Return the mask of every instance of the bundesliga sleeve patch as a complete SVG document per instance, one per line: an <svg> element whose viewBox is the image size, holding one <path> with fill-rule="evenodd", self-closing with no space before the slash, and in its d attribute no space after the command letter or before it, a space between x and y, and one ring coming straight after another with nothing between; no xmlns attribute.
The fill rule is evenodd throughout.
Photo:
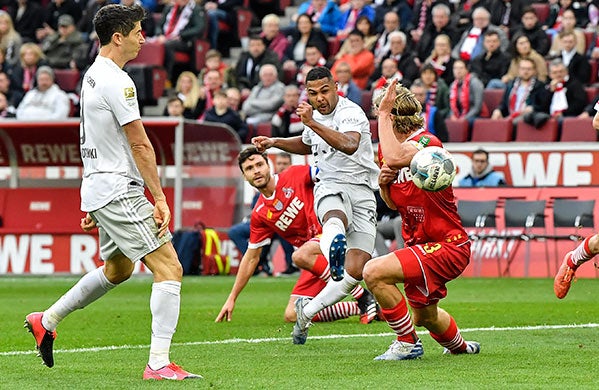
<svg viewBox="0 0 599 390"><path fill-rule="evenodd" d="M126 87L128 88L124 88L124 93L125 99L134 99L135 97L135 89L132 87Z"/></svg>

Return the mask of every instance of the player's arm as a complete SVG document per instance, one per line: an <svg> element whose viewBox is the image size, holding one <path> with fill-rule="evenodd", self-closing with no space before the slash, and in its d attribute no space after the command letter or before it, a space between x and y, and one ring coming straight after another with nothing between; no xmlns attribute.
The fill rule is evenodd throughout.
<svg viewBox="0 0 599 390"><path fill-rule="evenodd" d="M409 166L412 158L418 150L414 143L406 142L398 142L394 134L392 118L392 110L397 93L396 92L397 79L394 79L388 88L378 108L379 117L378 118L379 142L384 160L388 167L394 170L398 170L403 167Z"/></svg>
<svg viewBox="0 0 599 390"><path fill-rule="evenodd" d="M379 183L380 193L381 197L388 207L393 210L397 210L396 206L391 199L389 187L396 179L398 175L398 172L391 169L385 164L382 164L378 179Z"/></svg>
<svg viewBox="0 0 599 390"><path fill-rule="evenodd" d="M311 153L311 149L310 145L306 145L302 140L302 136L298 136L285 138L258 136L252 138L251 143L261 152L271 147L275 147L290 153L298 154L302 155L306 155Z"/></svg>
<svg viewBox="0 0 599 390"><path fill-rule="evenodd" d="M154 199L154 219L159 228L159 236L162 236L166 231L170 222L171 214L166 201L166 197L161 186L157 169L155 152L146 132L141 120L138 119L124 125L123 128L129 143L135 163L147 187Z"/></svg>
<svg viewBox="0 0 599 390"><path fill-rule="evenodd" d="M255 269L260 260L260 256L262 251L262 247L258 248L248 248L241 260L234 284L228 297L221 310L217 316L214 322L220 322L224 320L231 321L232 319L232 313L234 309L236 300L239 295L246 285L252 276Z"/></svg>
<svg viewBox="0 0 599 390"><path fill-rule="evenodd" d="M309 127L323 139L328 144L334 148L348 155L351 155L356 152L359 146L361 135L359 132L350 131L344 132L340 132L330 128L314 120L313 115L313 108L308 102L301 102L296 111L298 116L300 116L303 124Z"/></svg>

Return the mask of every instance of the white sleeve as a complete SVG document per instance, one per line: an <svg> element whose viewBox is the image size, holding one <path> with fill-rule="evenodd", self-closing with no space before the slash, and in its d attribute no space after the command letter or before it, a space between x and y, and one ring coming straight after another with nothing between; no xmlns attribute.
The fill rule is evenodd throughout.
<svg viewBox="0 0 599 390"><path fill-rule="evenodd" d="M343 133L348 132L356 132L361 133L364 128L364 123L368 123L365 115L361 108L357 107L350 106L345 108L340 112L339 127L339 131Z"/></svg>
<svg viewBox="0 0 599 390"><path fill-rule="evenodd" d="M106 102L110 107L118 122L122 126L135 120L141 119L137 98L137 92L133 81L127 77L126 79L118 80L121 81L107 86L105 93Z"/></svg>

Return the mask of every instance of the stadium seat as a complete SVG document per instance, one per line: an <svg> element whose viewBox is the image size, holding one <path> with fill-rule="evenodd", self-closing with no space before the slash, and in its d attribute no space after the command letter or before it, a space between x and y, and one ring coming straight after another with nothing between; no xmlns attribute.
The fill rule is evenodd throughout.
<svg viewBox="0 0 599 390"><path fill-rule="evenodd" d="M272 126L271 122L262 122L257 124L256 129L256 135L258 136L262 136L271 137L272 135Z"/></svg>
<svg viewBox="0 0 599 390"><path fill-rule="evenodd" d="M341 46L341 43L337 38L333 37L328 37L328 51L329 59L333 58L338 52Z"/></svg>
<svg viewBox="0 0 599 390"><path fill-rule="evenodd" d="M236 12L237 16L237 24L238 38L245 38L249 36L249 31L251 26L252 18L253 20L253 15L252 11L248 8L238 8Z"/></svg>
<svg viewBox="0 0 599 390"><path fill-rule="evenodd" d="M448 133L448 142L467 142L469 139L469 124L467 120L463 119L452 120L447 118L445 121L447 127Z"/></svg>
<svg viewBox="0 0 599 390"><path fill-rule="evenodd" d="M485 89L483 93L483 101L486 105L490 114L497 108L499 107L505 91L504 89Z"/></svg>
<svg viewBox="0 0 599 390"><path fill-rule="evenodd" d="M590 59L589 62L590 67L591 71L590 70L589 84L593 84L597 82L599 79L599 74L598 76L599 70L599 64L597 60L594 60Z"/></svg>
<svg viewBox="0 0 599 390"><path fill-rule="evenodd" d="M562 130L560 140L562 142L597 142L597 130L592 127L592 118L565 117L562 123Z"/></svg>
<svg viewBox="0 0 599 390"><path fill-rule="evenodd" d="M591 104L599 93L599 88L595 86L585 86L585 90L587 99L587 104Z"/></svg>
<svg viewBox="0 0 599 390"><path fill-rule="evenodd" d="M538 18L539 24L543 24L549 16L550 12L549 4L547 3L532 3L531 5L535 11Z"/></svg>
<svg viewBox="0 0 599 390"><path fill-rule="evenodd" d="M80 79L80 72L76 69L54 69L55 77L55 82L63 91L68 92L76 92Z"/></svg>
<svg viewBox="0 0 599 390"><path fill-rule="evenodd" d="M492 119L475 119L473 126L471 140L473 142L508 142L512 141L513 135L513 125L511 119L500 119L496 120Z"/></svg>
<svg viewBox="0 0 599 390"><path fill-rule="evenodd" d="M372 142L379 142L378 127L378 120L376 119L370 119L369 121L371 134L372 140Z"/></svg>
<svg viewBox="0 0 599 390"><path fill-rule="evenodd" d="M142 47L136 58L128 62L128 64L152 65L157 66L163 66L164 54L165 53L164 44L157 41L150 42L148 41L142 45Z"/></svg>
<svg viewBox="0 0 599 390"><path fill-rule="evenodd" d="M372 100L373 92L369 90L363 90L361 96L361 107L367 116L368 118L372 118Z"/></svg>
<svg viewBox="0 0 599 390"><path fill-rule="evenodd" d="M487 238L486 228L496 228L496 218L497 200L459 200L457 205L462 225L467 231L470 239L474 242L479 241L485 241ZM472 251L472 262L474 266L474 276L480 276L482 268L482 252L480 251ZM501 269L500 256L497 254L497 264L498 276L501 276Z"/></svg>
<svg viewBox="0 0 599 390"><path fill-rule="evenodd" d="M514 141L519 142L552 142L557 141L558 135L558 125L556 119L549 119L543 126L537 129L533 126L521 121L517 124L516 135Z"/></svg>
<svg viewBox="0 0 599 390"><path fill-rule="evenodd" d="M589 49L593 42L594 36L595 33L592 31L584 31L585 39L585 53Z"/></svg>

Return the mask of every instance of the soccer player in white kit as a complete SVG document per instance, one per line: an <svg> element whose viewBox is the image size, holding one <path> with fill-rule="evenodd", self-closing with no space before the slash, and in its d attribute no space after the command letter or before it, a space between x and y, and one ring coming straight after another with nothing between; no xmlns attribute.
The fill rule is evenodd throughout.
<svg viewBox="0 0 599 390"><path fill-rule="evenodd" d="M362 269L373 253L376 231L376 202L373 191L378 188L378 168L374 161L369 121L361 108L347 98L338 96L337 86L329 70L324 67L316 67L309 72L306 78L306 87L309 103L303 101L296 110L305 126L301 136L286 138L253 137L252 142L259 150L275 147L296 154L313 154L314 164L319 170L314 190L315 208L323 230L320 242L321 250L330 263L332 281L313 299L301 298L296 301L297 320L292 333L294 344L305 344L311 319L321 310L343 299L362 279Z"/></svg>
<svg viewBox="0 0 599 390"><path fill-rule="evenodd" d="M58 323L75 310L85 307L131 276L136 261L142 261L154 276L150 304L152 316L152 332L149 361L143 374L143 379L160 379L178 380L202 377L189 373L169 360L170 345L179 318L182 269L172 244L168 227L171 215L158 177L155 154L141 121L134 82L122 68L129 61L135 58L145 41L140 24L146 13L141 6L107 5L99 10L94 18L94 24L101 46L98 57L83 77L81 96L80 146L84 169L81 187L81 210L88 213L81 221L81 227L87 231L98 226L101 255L104 265L86 274L54 304L44 312L31 313L26 318L25 324L33 334L43 362L50 368L54 363L52 349ZM153 206L144 195L144 183L156 201Z"/></svg>

